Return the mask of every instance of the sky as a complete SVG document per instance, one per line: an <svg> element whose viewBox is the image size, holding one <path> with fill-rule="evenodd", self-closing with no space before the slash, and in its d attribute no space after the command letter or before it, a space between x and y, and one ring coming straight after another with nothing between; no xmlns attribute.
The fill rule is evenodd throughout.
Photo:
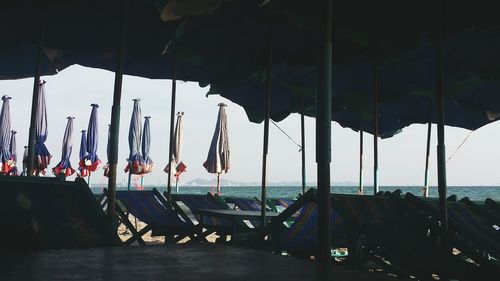
<svg viewBox="0 0 500 281"><path fill-rule="evenodd" d="M221 178L233 181L250 182L261 182L263 124L250 123L243 108L222 97L213 95L206 98L207 88L200 88L197 83L178 82L176 111L184 111L184 142L183 161L188 169L181 177L180 183L200 178L215 181L215 175L207 173L202 164L206 159L218 112L217 103L227 103L228 127L231 157L231 170ZM99 139L98 156L106 163L107 127L110 121L114 78L113 72L74 65L53 76L44 76L48 114L49 135L46 144L53 157L49 169L53 167L60 161L63 135L68 116L74 116L72 165L76 170L80 145L80 130L87 129L92 103L99 103ZM141 98L142 116L151 115L152 146L151 153L155 165L154 171L144 179L146 185L166 185L168 175L162 171L168 161L168 139L170 119L171 80L154 80L124 75L121 108L118 174L117 184L126 185L127 176L123 170L129 153L128 144L128 133L134 98ZM446 147L447 159L447 185L500 185L500 122L494 122L471 133L467 130L446 126ZM419 123L408 127L392 138L379 140L379 186L423 185L427 126ZM331 180L333 184L348 181L357 183L359 176L359 134L348 128L343 128L333 121L332 126L332 151ZM267 182L301 181L301 154L298 147L271 123L270 130ZM0 95L10 95L12 126L17 132L18 155L22 155L23 146L27 144L33 82L32 78L0 81ZM306 117L306 178L309 185L316 181L315 145L315 119ZM365 133L364 144L363 178L366 184L373 183L373 136ZM293 114L277 124L298 143L300 143L300 115ZM430 185L437 185L436 158L436 127L433 126L430 166ZM92 177L92 183L106 184L107 180L100 168ZM467 138L464 144L457 150L458 146ZM48 169L47 175L52 175Z"/></svg>

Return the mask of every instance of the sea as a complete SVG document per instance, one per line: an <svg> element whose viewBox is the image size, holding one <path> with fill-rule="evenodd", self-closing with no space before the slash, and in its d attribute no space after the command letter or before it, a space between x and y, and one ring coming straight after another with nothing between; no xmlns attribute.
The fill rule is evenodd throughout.
<svg viewBox="0 0 500 281"><path fill-rule="evenodd" d="M448 186L447 193L448 196L455 194L458 200L466 196L473 201L484 201L487 197L500 202L500 186ZM221 186L221 194L226 196L249 197L247 198L260 197L261 191L261 186ZM301 186L267 186L267 197L290 198L296 198L302 191ZM380 186L378 190L391 192L399 189L404 193L411 193L417 196L422 196L422 186ZM208 192L215 192L214 187L208 186L179 186L179 194L205 194ZM358 190L358 186L332 186L330 192L340 194L357 194ZM438 197L437 187L429 187L429 197ZM145 189L147 190L155 188L162 193L166 190L166 186L146 186ZM365 194L373 194L373 186L364 186ZM91 190L97 194L102 193L102 188L95 187ZM123 187L118 187L118 190L127 190ZM175 194L175 187L172 187L174 192Z"/></svg>

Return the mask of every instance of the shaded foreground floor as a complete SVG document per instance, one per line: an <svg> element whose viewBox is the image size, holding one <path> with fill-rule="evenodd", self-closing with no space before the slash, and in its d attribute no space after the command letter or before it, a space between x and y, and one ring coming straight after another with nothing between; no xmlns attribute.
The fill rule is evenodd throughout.
<svg viewBox="0 0 500 281"><path fill-rule="evenodd" d="M21 253L0 253L0 280L124 280L201 280L205 281L218 280L257 280L261 281L274 279L291 281L298 280L395 280L395 278L375 273L371 273L333 269L331 266L323 267L313 262L289 257L277 256L267 252L233 247L222 245L154 245L154 246L84 249Z"/></svg>

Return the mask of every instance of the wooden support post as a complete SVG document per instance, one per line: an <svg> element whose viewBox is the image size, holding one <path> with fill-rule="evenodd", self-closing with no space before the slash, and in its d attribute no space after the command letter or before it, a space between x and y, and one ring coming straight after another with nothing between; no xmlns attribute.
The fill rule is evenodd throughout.
<svg viewBox="0 0 500 281"><path fill-rule="evenodd" d="M176 87L177 69L177 65L175 59L172 68L173 66L173 75L171 91L171 107L170 122L169 145L169 163L168 161L169 169L167 187L167 198L168 202L171 202L171 196L172 192L171 179L173 169L172 165L173 157L173 150L174 120L175 116L176 94ZM177 188L177 181L176 186Z"/></svg>
<svg viewBox="0 0 500 281"><path fill-rule="evenodd" d="M305 155L305 127L304 112L305 104L304 98L302 95L301 104L301 150L302 170L301 168L302 176L302 194L306 193L305 192L306 184L306 176Z"/></svg>
<svg viewBox="0 0 500 281"><path fill-rule="evenodd" d="M40 67L41 63L42 51L43 46L45 37L45 21L43 21L40 26L39 33L39 37L38 44L36 50L35 61L34 78L32 98L31 114L29 131L28 144L27 171L27 176L33 176L35 163L35 150L36 128L36 119L39 96L40 76Z"/></svg>
<svg viewBox="0 0 500 281"><path fill-rule="evenodd" d="M125 56L127 32L128 11L130 0L125 0L122 5L122 20L120 29L121 38L118 51L119 50L115 75L114 89L110 128L110 151L108 185L108 199L107 216L113 221L115 220L116 198L116 183L118 154L119 134L120 116L120 109L122 86L123 72Z"/></svg>
<svg viewBox="0 0 500 281"><path fill-rule="evenodd" d="M361 126L359 132L360 141L359 148L359 184L358 193L359 195L363 195L364 194L363 175L363 121L361 121Z"/></svg>
<svg viewBox="0 0 500 281"><path fill-rule="evenodd" d="M266 222L266 203L267 183L267 157L268 153L269 133L269 125L271 102L272 72L272 38L271 32L269 32L268 45L268 52L267 71L266 76L267 90L265 108L264 134L263 144L262 167L262 174L261 197L261 227L265 226Z"/></svg>
<svg viewBox="0 0 500 281"><path fill-rule="evenodd" d="M317 177L318 231L318 239L319 247L318 260L327 264L330 260L331 243L330 206L330 173L331 151L331 116L332 82L332 20L333 0L323 0L324 7L319 10L325 13L322 16L323 29L320 36L321 43L319 65L318 90L316 102L316 150L317 172Z"/></svg>
<svg viewBox="0 0 500 281"><path fill-rule="evenodd" d="M373 114L374 122L374 135L373 133L374 141L374 177L374 184L373 188L374 190L374 194L375 194L379 191L378 178L378 137L379 133L378 114L378 68L376 64L374 67L373 87L374 93L374 116Z"/></svg>
<svg viewBox="0 0 500 281"><path fill-rule="evenodd" d="M438 186L440 213L443 228L448 229L447 208L447 193L446 170L445 134L444 122L445 118L444 105L445 96L443 75L444 71L443 66L443 54L442 43L443 33L444 1L440 0L438 3L439 7L438 20L439 24L437 32L436 49L436 91L438 120L437 125L437 152Z"/></svg>
<svg viewBox="0 0 500 281"><path fill-rule="evenodd" d="M429 164L430 148L432 123L429 120L427 131L426 151L425 164L424 186L423 193L423 197L428 197L429 191L428 181L429 171Z"/></svg>

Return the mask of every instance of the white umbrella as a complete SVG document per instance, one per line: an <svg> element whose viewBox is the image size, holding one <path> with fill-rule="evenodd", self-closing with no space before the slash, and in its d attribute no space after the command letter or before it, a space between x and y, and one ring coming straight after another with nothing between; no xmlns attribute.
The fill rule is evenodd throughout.
<svg viewBox="0 0 500 281"><path fill-rule="evenodd" d="M222 103L218 103L219 111L216 125L214 133L209 150L208 154L207 159L203 165L209 173L213 173L217 174L217 193L220 194L220 173L227 173L230 167L230 157L229 142L227 126L227 116L225 110L226 104Z"/></svg>
<svg viewBox="0 0 500 281"><path fill-rule="evenodd" d="M186 167L182 161L183 135L183 118L184 112L178 112L177 115L176 127L175 128L173 146L173 160L176 164L175 172L176 184L176 193L178 193L178 184L179 178L181 173L185 171Z"/></svg>

